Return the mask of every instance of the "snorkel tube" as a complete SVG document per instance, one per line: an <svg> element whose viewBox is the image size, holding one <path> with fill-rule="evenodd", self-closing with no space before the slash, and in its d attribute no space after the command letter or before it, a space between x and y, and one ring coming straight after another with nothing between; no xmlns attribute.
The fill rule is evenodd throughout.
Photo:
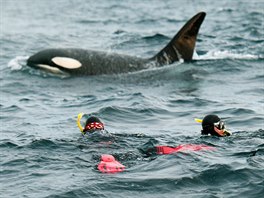
<svg viewBox="0 0 264 198"><path fill-rule="evenodd" d="M85 115L84 113L83 113L79 113L77 117L77 122L76 120L77 124L77 125L83 135L85 135L84 128L81 124L81 120L84 114Z"/></svg>
<svg viewBox="0 0 264 198"><path fill-rule="evenodd" d="M198 123L202 123L203 120L201 119L195 118L195 121Z"/></svg>

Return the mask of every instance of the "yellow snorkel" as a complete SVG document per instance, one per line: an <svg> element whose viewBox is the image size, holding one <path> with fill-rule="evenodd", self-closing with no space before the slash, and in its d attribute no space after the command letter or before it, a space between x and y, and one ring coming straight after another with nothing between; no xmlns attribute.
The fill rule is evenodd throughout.
<svg viewBox="0 0 264 198"><path fill-rule="evenodd" d="M81 122L80 122L84 114L85 113L79 113L77 117L77 125L80 130L82 134L86 134L84 132L84 127L82 127Z"/></svg>
<svg viewBox="0 0 264 198"><path fill-rule="evenodd" d="M194 120L198 123L202 123L203 120L201 119L195 118Z"/></svg>

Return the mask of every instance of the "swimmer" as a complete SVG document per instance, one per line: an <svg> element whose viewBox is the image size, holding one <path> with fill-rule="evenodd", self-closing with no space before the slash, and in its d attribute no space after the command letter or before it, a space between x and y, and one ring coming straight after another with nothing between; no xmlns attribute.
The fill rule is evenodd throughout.
<svg viewBox="0 0 264 198"><path fill-rule="evenodd" d="M180 152L188 152L206 150L213 150L216 148L201 144L182 144L175 147L169 146L157 145L155 144L159 142L154 142L151 140L138 149L141 153L147 157L154 155L166 155L175 153ZM77 125L84 136L88 136L89 138L93 137L93 138L102 140L102 137L109 137L109 136L113 138L111 142L115 140L114 136L118 136L118 134L112 135L106 131L103 122L97 117L92 115L88 115L83 113L79 113L77 120ZM126 167L116 160L113 155L101 154L101 160L97 167L100 172L105 173L112 173L123 172ZM86 120L83 128L81 120L84 116Z"/></svg>
<svg viewBox="0 0 264 198"><path fill-rule="evenodd" d="M200 119L195 119L196 121L197 122L202 124L202 128L201 133L203 135L208 135L221 137L230 136L232 133L226 129L226 127L224 121L220 119L217 115L209 114L211 115L206 115L202 120Z"/></svg>
<svg viewBox="0 0 264 198"><path fill-rule="evenodd" d="M87 115L83 113L79 113L77 119L77 125L84 136L88 131L88 133L92 133L96 131L99 131L104 130L104 125L101 121L100 119L95 116L89 116L87 120L86 119L85 127L82 127L81 122L82 117Z"/></svg>
<svg viewBox="0 0 264 198"><path fill-rule="evenodd" d="M93 137L94 138L99 138L98 135L102 137L109 137L110 134L104 129L104 125L102 121L97 117L92 115L88 115L83 113L79 113L77 119L77 125L79 128L82 134L88 136L89 138ZM115 156L103 154L100 159L101 160L97 166L98 170L103 173L113 173L122 172L125 170L125 166L119 162L113 157ZM86 118L85 125L86 126L82 127L81 120L84 116Z"/></svg>
<svg viewBox="0 0 264 198"><path fill-rule="evenodd" d="M77 119L77 125L80 130L82 134L90 137L95 136L97 137L99 135L106 137L112 136L105 130L104 124L99 118L93 115L88 115L83 113L79 113ZM81 120L83 118L84 118L87 120L83 123L85 123L83 128L83 125L82 127Z"/></svg>

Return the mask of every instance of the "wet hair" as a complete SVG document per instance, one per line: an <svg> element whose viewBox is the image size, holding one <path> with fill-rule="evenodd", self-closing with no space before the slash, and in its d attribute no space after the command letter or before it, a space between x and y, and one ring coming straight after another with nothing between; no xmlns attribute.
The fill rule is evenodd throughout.
<svg viewBox="0 0 264 198"><path fill-rule="evenodd" d="M86 121L85 127L86 126L91 123L95 122L102 123L100 119L98 117L94 116L90 116Z"/></svg>
<svg viewBox="0 0 264 198"><path fill-rule="evenodd" d="M214 123L216 123L220 121L221 119L216 115L211 114L206 116L205 116L202 122L202 129L201 133L202 135L206 135L210 134L216 136L220 136L215 132L214 127Z"/></svg>

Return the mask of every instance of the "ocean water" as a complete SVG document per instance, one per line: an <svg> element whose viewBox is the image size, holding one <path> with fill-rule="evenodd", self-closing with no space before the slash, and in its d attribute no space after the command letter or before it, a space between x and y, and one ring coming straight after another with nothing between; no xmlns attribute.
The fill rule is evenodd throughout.
<svg viewBox="0 0 264 198"><path fill-rule="evenodd" d="M14 0L1 0L0 29L0 125L0 198L23 197L139 197L185 197L261 197L264 193L264 0L211 1L203 0L131 1L104 1L58 0L54 1ZM56 76L27 67L26 60L29 56L45 48L72 47L90 49L124 54L141 57L151 57L166 45L187 20L199 11L205 11L207 15L201 27L196 45L196 54L192 63L179 62L168 66L126 74L79 77ZM91 113L99 116L105 124L105 128L114 136L114 140L94 139L82 136L76 125L76 119L79 112ZM210 151L179 153L149 157L142 154L139 149L149 144L174 146L191 143L213 146L217 149ZM201 118L210 113L218 114L225 122L234 135L224 138L200 136L201 127L193 118ZM96 169L101 154L112 154L126 167L126 171L116 174L102 174Z"/></svg>

